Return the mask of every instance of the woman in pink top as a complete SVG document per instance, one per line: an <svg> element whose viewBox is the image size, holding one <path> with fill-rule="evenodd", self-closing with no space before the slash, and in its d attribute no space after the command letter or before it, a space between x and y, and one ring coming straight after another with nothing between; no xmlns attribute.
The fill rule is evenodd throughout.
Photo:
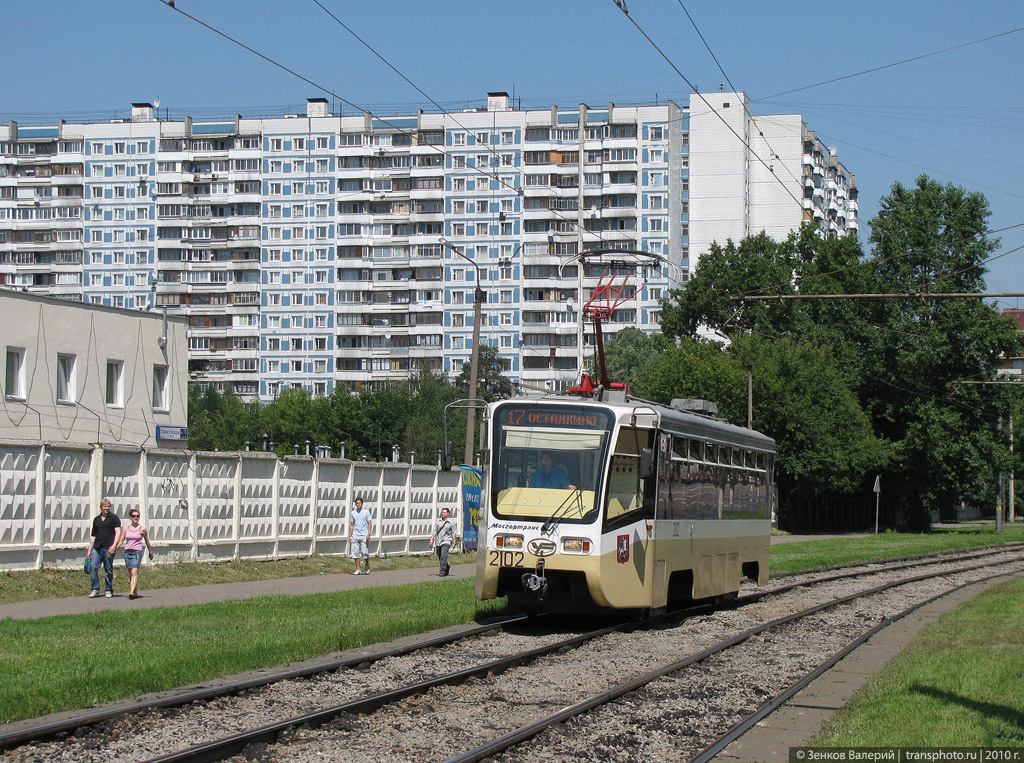
<svg viewBox="0 0 1024 763"><path fill-rule="evenodd" d="M133 599L139 598L138 589L138 574L142 558L142 545L144 541L149 553L149 559L153 560L153 552L146 529L139 523L140 513L136 508L130 511L130 524L124 530L121 537L125 550L125 563L130 575L129 593L128 598Z"/></svg>

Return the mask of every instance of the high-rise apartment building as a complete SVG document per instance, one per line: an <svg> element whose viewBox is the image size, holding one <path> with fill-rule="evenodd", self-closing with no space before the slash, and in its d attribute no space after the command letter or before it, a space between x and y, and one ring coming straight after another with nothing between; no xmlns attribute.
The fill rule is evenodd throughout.
<svg viewBox="0 0 1024 763"><path fill-rule="evenodd" d="M618 260L634 265L624 293L636 295L618 308L604 330L610 334L626 326L657 330L660 298L686 282L692 261L710 242L764 230L781 237L805 220L817 220L823 231L843 235L856 232L856 191L852 177L795 115L751 116L743 93L692 96L690 104L531 110L513 109L506 94L496 93L480 109L389 117L331 114L324 99L310 99L306 113L274 118L204 121L160 119L150 104L134 104L131 118L98 123L0 127L0 285L115 307L166 310L189 319L189 360L192 381L267 399L294 385L318 394L404 379L422 364L454 376L471 357L476 276L484 292L480 340L498 349L511 377L532 386L558 390L578 380L581 358L590 353L594 333L578 319L604 268L594 263L579 268L580 251L621 250Z"/></svg>

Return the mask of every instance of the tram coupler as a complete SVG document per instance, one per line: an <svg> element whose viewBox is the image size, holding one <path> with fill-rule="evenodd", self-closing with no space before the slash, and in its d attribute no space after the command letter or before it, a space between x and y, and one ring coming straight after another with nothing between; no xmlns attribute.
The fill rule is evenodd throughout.
<svg viewBox="0 0 1024 763"><path fill-rule="evenodd" d="M542 600L546 592L548 583L544 574L544 559L538 559L535 573L527 573L522 576L522 582L524 590L534 593L537 596L538 600Z"/></svg>

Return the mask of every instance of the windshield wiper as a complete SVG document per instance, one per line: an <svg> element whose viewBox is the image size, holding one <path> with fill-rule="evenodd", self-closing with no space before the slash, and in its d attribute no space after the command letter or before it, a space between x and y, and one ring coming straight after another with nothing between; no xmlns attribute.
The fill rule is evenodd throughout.
<svg viewBox="0 0 1024 763"><path fill-rule="evenodd" d="M541 533L546 534L550 531L565 518L572 509L576 509L580 517L584 516L585 512L585 507L583 504L583 490L577 486L566 499L544 523L541 528Z"/></svg>

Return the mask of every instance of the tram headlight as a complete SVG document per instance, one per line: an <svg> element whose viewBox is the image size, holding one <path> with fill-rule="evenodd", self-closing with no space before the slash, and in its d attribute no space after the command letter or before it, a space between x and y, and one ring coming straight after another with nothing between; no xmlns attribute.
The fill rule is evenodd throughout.
<svg viewBox="0 0 1024 763"><path fill-rule="evenodd" d="M522 549L523 545L523 536L519 535L514 535L500 534L495 537L495 547L501 549Z"/></svg>
<svg viewBox="0 0 1024 763"><path fill-rule="evenodd" d="M579 538L564 538L562 542L562 547L563 553L574 554L589 554L591 550L591 540Z"/></svg>

